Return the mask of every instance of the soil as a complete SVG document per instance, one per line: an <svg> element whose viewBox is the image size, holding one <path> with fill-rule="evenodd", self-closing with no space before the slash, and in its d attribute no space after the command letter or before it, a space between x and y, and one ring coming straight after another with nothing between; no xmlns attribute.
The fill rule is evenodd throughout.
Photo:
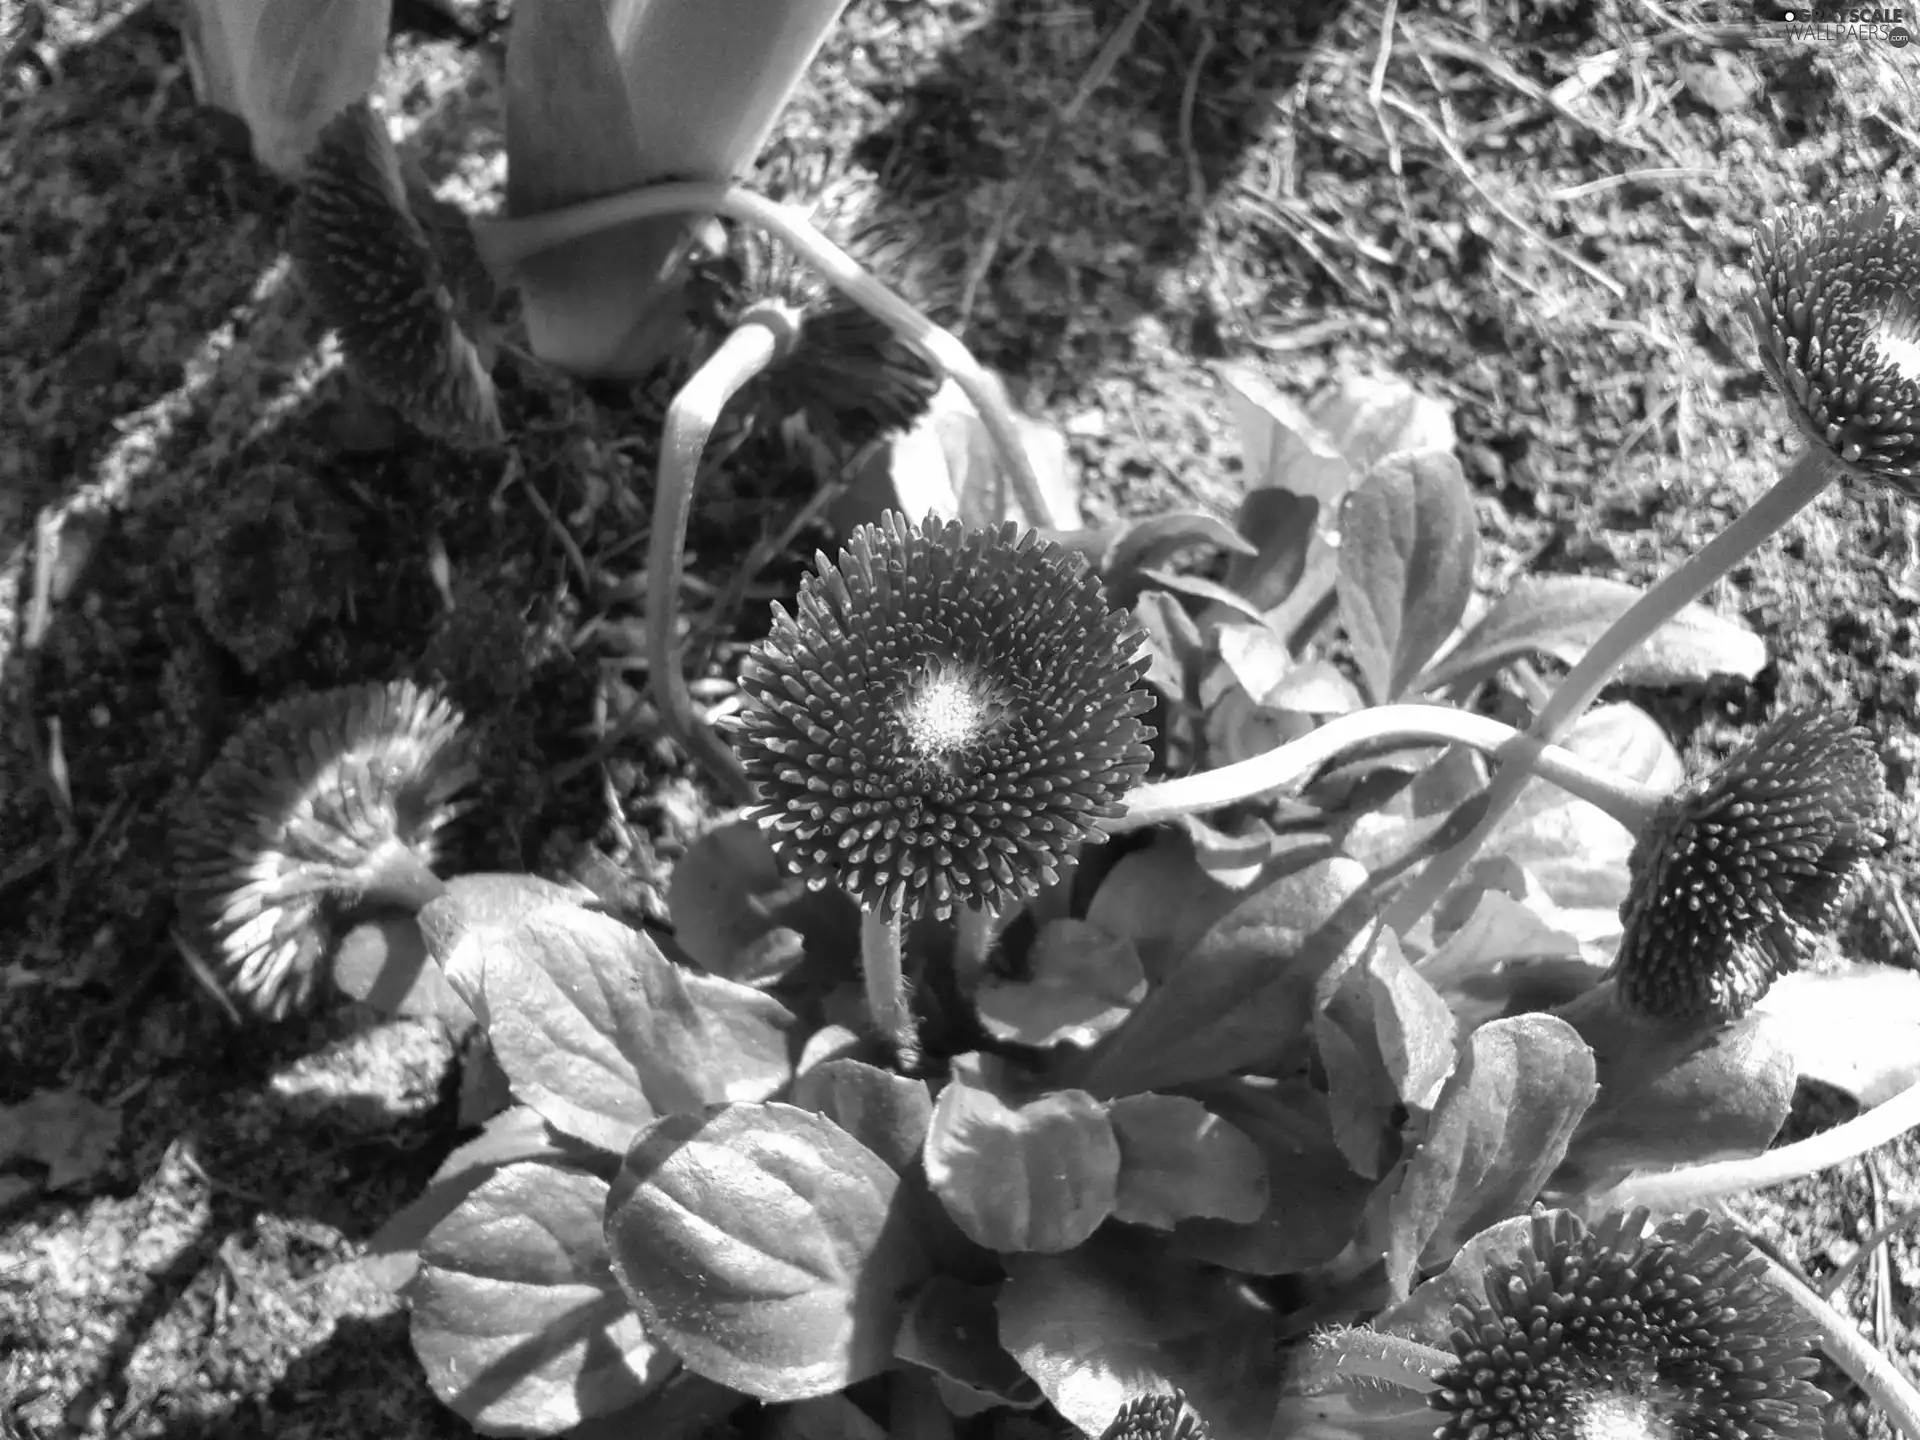
<svg viewBox="0 0 1920 1440"><path fill-rule="evenodd" d="M0 1433L11 1437L460 1436L421 1378L396 1301L345 1264L457 1139L457 1066L437 1031L339 1010L273 1028L239 1023L181 960L165 841L178 802L247 714L298 690L407 675L440 681L485 731L485 817L461 832L461 866L589 875L654 914L673 859L713 806L675 749L641 730L586 764L627 702L653 450L669 386L574 386L509 356L498 374L517 459L466 455L426 442L350 387L284 256L290 193L254 168L230 121L195 107L172 17L153 3L0 4L0 1105L51 1089L93 1101L98 1146L67 1167L0 1176ZM1218 364L1248 363L1295 397L1356 371L1397 375L1450 404L1478 504L1482 586L1495 593L1524 571L1576 571L1647 582L1751 504L1790 454L1739 309L1754 224L1781 204L1857 190L1916 200L1920 47L1762 38L1733 0L1447 0L1394 4L1085 1L1077 6L855 0L769 146L760 182L777 195L837 186L908 244L915 290L1069 442L1089 522L1186 506L1230 514L1242 485ZM1776 661L1754 684L1646 698L1679 743L1711 755L1784 703L1852 705L1877 738L1908 822L1920 779L1920 608L1906 514L1890 499L1835 492L1709 597L1766 637ZM499 204L498 7L418 0L400 6L382 100L443 197L479 211ZM752 438L698 499L691 544L694 605L712 676L725 677L821 535L775 546L812 483L769 437ZM1909 1140L1829 1178L1755 1200L1747 1212L1818 1277L1844 1261L1878 1222L1920 1204L1920 1151ZM1903 1230L1838 1295L1907 1364L1914 1362L1920 1242ZM331 569L266 531L247 495L267 465L295 467L347 557ZM1920 950L1908 898L1906 831L1849 935L1855 954L1909 964ZM1101 50L1137 8L1142 21L1106 67Z"/></svg>

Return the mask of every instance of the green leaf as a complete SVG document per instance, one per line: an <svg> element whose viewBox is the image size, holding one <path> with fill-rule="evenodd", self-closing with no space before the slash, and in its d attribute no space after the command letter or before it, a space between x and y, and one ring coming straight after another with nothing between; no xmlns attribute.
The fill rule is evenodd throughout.
<svg viewBox="0 0 1920 1440"><path fill-rule="evenodd" d="M1449 1350L1453 1307L1465 1303L1486 1303L1486 1273L1491 1264L1513 1265L1532 1240L1532 1214L1521 1214L1498 1221L1464 1241L1443 1270L1414 1287L1408 1297L1380 1312L1372 1322L1373 1328ZM1546 1210L1548 1218L1558 1212Z"/></svg>
<svg viewBox="0 0 1920 1440"><path fill-rule="evenodd" d="M1397 455L1377 464L1343 502L1337 594L1342 622L1367 690L1376 704L1400 697L1459 622L1471 592L1477 538L1472 501L1462 470L1451 454L1433 451L1415 455Z"/></svg>
<svg viewBox="0 0 1920 1440"><path fill-rule="evenodd" d="M1550 1006L1526 1002L1537 995L1554 995L1551 1003L1589 989L1605 970L1582 959L1578 938L1558 928L1509 894L1490 888L1481 893L1466 921L1453 930L1418 966L1419 973L1443 998L1468 1030L1515 1009L1538 1009ZM1566 987L1566 994L1554 994L1556 987Z"/></svg>
<svg viewBox="0 0 1920 1440"><path fill-rule="evenodd" d="M1246 490L1253 491L1276 487L1298 496L1329 504L1338 502L1356 482L1357 468L1321 426L1256 373L1244 366L1222 366L1220 375L1227 389L1229 409L1240 441Z"/></svg>
<svg viewBox="0 0 1920 1440"><path fill-rule="evenodd" d="M444 1018L455 1029L472 1024L472 1013L448 986L438 965L432 962L416 915L399 914L373 918L355 925L341 940L331 961L334 982L346 994L386 1015Z"/></svg>
<svg viewBox="0 0 1920 1440"><path fill-rule="evenodd" d="M690 960L712 974L757 987L773 984L799 965L810 949L845 957L858 954L858 907L839 889L810 890L803 878L784 872L757 823L737 818L714 827L701 836L675 864L667 899L677 942Z"/></svg>
<svg viewBox="0 0 1920 1440"><path fill-rule="evenodd" d="M1557 1183L1597 1189L1632 1170L1663 1168L1757 1154L1768 1146L1790 1113L1796 1080L1794 1058L1770 1016L1754 1011L1732 1026L1707 1034L1666 1032L1620 1010L1614 985L1606 982L1555 1012L1573 1026L1594 1054L1600 1093L1575 1132Z"/></svg>
<svg viewBox="0 0 1920 1440"><path fill-rule="evenodd" d="M1279 1339L1272 1309L1251 1293L1238 1276L1183 1258L1157 1239L1136 1233L1110 1232L1065 1255L1011 1255L998 1305L1001 1340L1064 1417L1090 1434L1099 1435L1126 1400L1178 1388L1208 1423L1216 1440L1266 1440L1281 1373L1274 1354Z"/></svg>
<svg viewBox="0 0 1920 1440"><path fill-rule="evenodd" d="M1528 1015L1494 1021L1474 1033L1431 1118L1423 1140L1408 1161L1390 1205L1392 1221L1387 1257L1389 1287L1395 1296L1406 1295L1417 1269L1447 1261L1466 1237L1529 1206L1559 1162L1596 1092L1594 1056L1572 1026L1554 1016Z"/></svg>
<svg viewBox="0 0 1920 1440"><path fill-rule="evenodd" d="M388 1289L397 1290L411 1279L418 1269L418 1251L432 1231L493 1175L510 1164L535 1160L584 1169L595 1153L557 1134L532 1108L521 1106L490 1117L478 1136L455 1149L440 1166L424 1191L388 1219L367 1242L365 1256L358 1262L360 1269Z"/></svg>
<svg viewBox="0 0 1920 1440"><path fill-rule="evenodd" d="M1516 583L1418 683L1417 690L1432 691L1472 685L1514 661L1538 653L1572 665L1643 593L1631 584L1595 577L1566 575L1533 578ZM1629 657L1614 679L1619 684L1654 688L1699 684L1722 674L1752 679L1767 662L1765 643L1742 623L1721 618L1697 604L1686 607Z"/></svg>
<svg viewBox="0 0 1920 1440"><path fill-rule="evenodd" d="M770 1103L723 1105L661 1119L637 1137L613 1185L606 1210L606 1231L620 1283L652 1332L698 1373L766 1401L791 1401L829 1394L887 1369L910 1291L926 1277L928 1266L893 1168L828 1119L793 1106Z"/></svg>
<svg viewBox="0 0 1920 1440"><path fill-rule="evenodd" d="M435 1228L422 1250L420 1271L408 1288L414 1349L438 1398L485 1434L555 1435L586 1419L631 1406L675 1370L676 1358L652 1340L613 1282L601 1223L609 1187L598 1177L542 1161L509 1164L483 1181Z"/></svg>
<svg viewBox="0 0 1920 1440"><path fill-rule="evenodd" d="M1238 555L1229 562L1225 584L1265 614L1291 597L1308 572L1310 553L1318 546L1325 549L1326 541L1319 531L1319 501L1281 489L1254 489L1243 498L1237 516L1238 532L1248 540L1252 555Z"/></svg>
<svg viewBox="0 0 1920 1440"><path fill-rule="evenodd" d="M962 1232L976 1243L999 1252L1067 1250L1083 1242L1113 1213L1121 1154L1104 1106L1082 1090L1058 1089L1024 1104L1009 1104L982 1084L977 1068L956 1060L953 1077L937 1099L923 1154L929 1186Z"/></svg>
<svg viewBox="0 0 1920 1440"><path fill-rule="evenodd" d="M1029 1408L1042 1402L1040 1390L999 1343L998 1285L969 1285L947 1275L936 1275L917 1293L904 1319L896 1343L896 1358L914 1363L995 1404Z"/></svg>
<svg viewBox="0 0 1920 1440"><path fill-rule="evenodd" d="M691 1111L721 1099L759 1099L778 1091L792 1076L787 1040L793 1018L774 1000L743 985L683 970L665 959L648 937L609 917L574 908L550 906L501 931L476 933L460 947L448 969L449 981L481 1018L517 1098L539 1111L555 1128L617 1153L655 1114Z"/></svg>
<svg viewBox="0 0 1920 1440"><path fill-rule="evenodd" d="M1505 856L1524 867L1563 911L1590 913L1590 925L1576 930L1584 941L1596 929L1608 935L1618 935L1618 907L1626 895L1633 836L1606 812L1538 778L1529 781L1511 809L1487 838L1485 854ZM1579 719L1561 743L1579 756L1656 790L1673 790L1684 780L1684 767L1661 726L1635 705L1615 704L1598 707ZM1575 913L1555 918L1580 926L1581 916Z"/></svg>
<svg viewBox="0 0 1920 1440"><path fill-rule="evenodd" d="M1148 590L1141 594L1132 609L1148 640L1149 669L1145 679L1175 701L1184 699L1198 683L1198 676L1205 659L1205 642L1198 628L1178 598L1164 590Z"/></svg>
<svg viewBox="0 0 1920 1440"><path fill-rule="evenodd" d="M1132 945L1085 921L1060 919L1048 922L1036 936L1029 956L1030 978L1019 981L993 976L979 988L976 1001L982 1025L995 1039L1044 1048L1062 1044L1089 1045L1121 1023L1146 990L1146 976Z"/></svg>
<svg viewBox="0 0 1920 1440"><path fill-rule="evenodd" d="M1322 973L1370 920L1361 906L1347 904L1366 883L1366 870L1319 841L1308 841L1273 865L1274 876L1209 928L1117 1030L1092 1051L1074 1082L1096 1095L1111 1096L1169 1089L1274 1061L1297 1046L1311 1018L1313 989Z"/></svg>
<svg viewBox="0 0 1920 1440"><path fill-rule="evenodd" d="M1246 558L1258 554L1254 546L1216 516L1194 511L1169 511L1125 524L1109 545L1099 567L1102 575L1115 592L1115 604L1130 604L1142 571L1163 564L1182 549L1204 545Z"/></svg>
<svg viewBox="0 0 1920 1440"><path fill-rule="evenodd" d="M1389 1117L1397 1104L1430 1111L1457 1061L1459 1025L1444 1001L1404 957L1395 934L1382 929L1363 951L1349 951L1323 977L1317 991L1314 1035L1328 1079L1328 1092L1335 1134L1355 1171L1372 1179L1381 1175L1394 1162L1399 1132Z"/></svg>
<svg viewBox="0 0 1920 1440"><path fill-rule="evenodd" d="M1112 1101L1108 1111L1121 1154L1114 1219L1167 1230L1186 1219L1209 1218L1244 1224L1252 1222L1265 1211L1269 1198L1268 1166L1258 1147L1244 1134L1191 1098L1159 1095L1135 1095Z"/></svg>
<svg viewBox="0 0 1920 1440"><path fill-rule="evenodd" d="M1212 925L1234 908L1243 897L1230 888L1214 880L1197 864L1193 842L1178 831L1158 830L1145 848L1128 852L1105 876L1088 907L1087 922L1105 933L1129 942L1139 957L1147 977L1157 983Z"/></svg>
<svg viewBox="0 0 1920 1440"><path fill-rule="evenodd" d="M933 1103L927 1084L851 1058L835 1058L801 1073L794 1086L792 1104L827 1118L889 1164L897 1172L908 1170L920 1155L932 1117Z"/></svg>
<svg viewBox="0 0 1920 1440"><path fill-rule="evenodd" d="M445 891L421 909L418 917L420 929L432 958L443 968L449 966L462 940L473 933L507 928L521 919L551 905L579 908L589 903L590 897L571 887L528 874L512 873L480 873L456 876L447 881Z"/></svg>
<svg viewBox="0 0 1920 1440"><path fill-rule="evenodd" d="M1765 1016L1773 1038L1793 1055L1797 1076L1833 1086L1866 1107L1877 1106L1920 1081L1920 972L1883 964L1847 962L1832 970L1800 971L1779 977L1754 1011Z"/></svg>
<svg viewBox="0 0 1920 1440"><path fill-rule="evenodd" d="M1305 1081L1235 1078L1193 1087L1197 1099L1255 1143L1273 1180L1266 1208L1247 1225L1205 1219L1182 1222L1173 1233L1176 1248L1198 1260L1248 1274L1279 1275L1296 1273L1330 1261L1345 1249L1360 1224L1362 1208L1373 1185L1352 1171L1334 1140L1326 1097Z"/></svg>
<svg viewBox="0 0 1920 1440"><path fill-rule="evenodd" d="M1401 378L1351 374L1316 396L1308 411L1313 421L1356 467L1372 466L1389 456L1453 450L1457 442L1448 405L1421 394Z"/></svg>

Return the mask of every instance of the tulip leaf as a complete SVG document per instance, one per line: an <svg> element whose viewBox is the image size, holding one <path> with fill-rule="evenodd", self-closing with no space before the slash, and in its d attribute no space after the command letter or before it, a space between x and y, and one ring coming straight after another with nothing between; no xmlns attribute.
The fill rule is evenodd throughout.
<svg viewBox="0 0 1920 1440"><path fill-rule="evenodd" d="M484 1179L433 1231L420 1251L420 1271L408 1286L414 1347L436 1396L484 1433L556 1435L586 1419L632 1406L676 1369L676 1357L655 1342L613 1281L603 1223L608 1187L604 1179L536 1159L512 1164Z"/></svg>
<svg viewBox="0 0 1920 1440"><path fill-rule="evenodd" d="M1297 1045L1311 1019L1313 990L1321 974L1368 922L1360 906L1347 904L1366 882L1365 869L1311 838L1274 863L1272 877L1217 921L1147 994L1128 1019L1091 1052L1075 1081L1094 1094L1110 1096L1168 1089L1274 1061Z"/></svg>
<svg viewBox="0 0 1920 1440"><path fill-rule="evenodd" d="M1527 1015L1494 1021L1475 1031L1439 1099L1418 1149L1411 1154L1390 1204L1392 1223L1387 1258L1389 1287L1394 1296L1405 1296L1419 1268L1445 1262L1468 1236L1529 1206L1558 1164L1596 1092L1594 1056L1572 1026L1553 1016Z"/></svg>
<svg viewBox="0 0 1920 1440"><path fill-rule="evenodd" d="M643 934L607 916L569 907L548 907L502 930L476 933L461 945L448 969L449 981L482 1020L516 1097L540 1112L556 1128L619 1154L639 1127L658 1114L696 1110L722 1099L758 1099L775 1092L792 1077L787 1038L793 1019L777 1002L753 989L675 966Z"/></svg>
<svg viewBox="0 0 1920 1440"><path fill-rule="evenodd" d="M1277 1396L1279 1369L1273 1362L1277 1334L1272 1309L1250 1293L1238 1276L1182 1257L1165 1244L1134 1234L1110 1232L1064 1255L1010 1255L998 1306L1001 1341L1066 1420L1093 1435L1100 1435L1124 1402L1179 1388L1219 1440L1265 1440Z"/></svg>
<svg viewBox="0 0 1920 1440"><path fill-rule="evenodd" d="M1025 1104L1008 1103L981 1082L975 1069L956 1061L954 1075L937 1100L923 1153L930 1189L965 1236L988 1249L1004 1252L1067 1250L1085 1241L1114 1211L1121 1153L1104 1106L1082 1090L1058 1089Z"/></svg>
<svg viewBox="0 0 1920 1440"><path fill-rule="evenodd" d="M1032 974L1022 981L991 976L979 989L976 1002L982 1025L995 1039L1045 1048L1068 1043L1087 1046L1120 1024L1145 992L1146 976L1133 945L1083 921L1063 918L1048 922L1036 936L1027 961Z"/></svg>
<svg viewBox="0 0 1920 1440"><path fill-rule="evenodd" d="M1248 1274L1281 1275L1307 1270L1333 1259L1348 1245L1360 1223L1361 1209L1373 1185L1353 1172L1334 1140L1326 1097L1305 1081L1234 1078L1194 1087L1194 1094L1210 1110L1252 1140L1262 1155L1271 1181L1267 1205L1248 1224L1206 1219L1183 1221L1173 1233L1175 1247L1196 1259Z"/></svg>
<svg viewBox="0 0 1920 1440"><path fill-rule="evenodd" d="M927 1082L902 1076L851 1058L832 1058L805 1071L794 1083L792 1104L824 1116L901 1173L910 1167L920 1155L934 1110Z"/></svg>
<svg viewBox="0 0 1920 1440"><path fill-rule="evenodd" d="M928 1266L896 1173L887 1163L823 1116L787 1104L725 1104L660 1119L637 1136L612 1187L605 1216L614 1272L648 1328L695 1372L765 1401L792 1401L830 1394L888 1368L909 1291L927 1276Z"/></svg>
<svg viewBox="0 0 1920 1440"><path fill-rule="evenodd" d="M1374 467L1343 503L1337 591L1341 621L1365 685L1376 704L1400 697L1458 624L1470 596L1477 537L1471 494L1458 462L1446 451L1391 456Z"/></svg>
<svg viewBox="0 0 1920 1440"><path fill-rule="evenodd" d="M1419 682L1416 688L1425 692L1471 686L1519 658L1541 653L1572 665L1643 594L1636 586L1600 577L1564 575L1531 578L1515 584ZM1698 684L1723 674L1751 679L1767 664L1766 644L1747 627L1695 604L1687 606L1630 655L1615 675L1616 683L1653 688Z"/></svg>
<svg viewBox="0 0 1920 1440"><path fill-rule="evenodd" d="M1110 1122L1121 1153L1114 1216L1121 1221L1167 1230L1186 1219L1209 1218L1245 1225L1264 1213L1269 1199L1269 1167L1252 1139L1190 1097L1137 1095L1114 1100L1109 1108Z"/></svg>

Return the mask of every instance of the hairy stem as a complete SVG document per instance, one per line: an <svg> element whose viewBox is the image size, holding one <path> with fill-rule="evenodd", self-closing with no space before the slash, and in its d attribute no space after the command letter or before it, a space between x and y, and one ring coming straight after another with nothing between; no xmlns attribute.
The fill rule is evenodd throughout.
<svg viewBox="0 0 1920 1440"><path fill-rule="evenodd" d="M862 968L871 1023L892 1052L899 1069L909 1072L918 1062L918 1035L905 980L900 913L897 908L886 906L863 910L861 936Z"/></svg>
<svg viewBox="0 0 1920 1440"><path fill-rule="evenodd" d="M1288 1384L1288 1389L1307 1394L1317 1393L1339 1383L1362 1377L1383 1381L1409 1390L1432 1390L1435 1378L1456 1363L1453 1355L1402 1336L1365 1327L1343 1327L1314 1335Z"/></svg>
<svg viewBox="0 0 1920 1440"><path fill-rule="evenodd" d="M794 209L772 201L736 183L724 181L685 181L646 186L530 216L486 220L475 225L475 237L488 264L499 272L556 245L639 219L679 213L717 213L773 234L811 264L830 285L886 324L956 383L978 411L1010 478L1028 524L1077 529L1074 517L1055 512L1036 475L1005 397L960 340L899 296Z"/></svg>
<svg viewBox="0 0 1920 1440"><path fill-rule="evenodd" d="M1770 1254L1756 1250L1765 1257L1768 1280L1819 1328L1821 1348L1885 1414L1897 1432L1908 1440L1920 1440L1920 1395L1891 1359L1866 1340L1856 1326Z"/></svg>
<svg viewBox="0 0 1920 1440"><path fill-rule="evenodd" d="M1686 1209L1701 1201L1796 1180L1853 1160L1920 1126L1920 1083L1915 1084L1853 1119L1799 1141L1754 1156L1629 1177L1592 1203L1603 1209L1645 1205L1656 1212Z"/></svg>
<svg viewBox="0 0 1920 1440"><path fill-rule="evenodd" d="M1488 788L1486 809L1466 839L1436 858L1400 894L1386 912L1387 924L1404 934L1452 887L1519 795L1532 771L1533 746L1559 739L1597 697L1622 662L1686 605L1692 602L1781 529L1828 487L1835 474L1827 452L1808 446L1785 473L1750 509L1707 545L1658 582L1608 628L1566 675L1524 733L1498 756L1501 763Z"/></svg>
<svg viewBox="0 0 1920 1440"><path fill-rule="evenodd" d="M1443 705L1404 704L1375 707L1337 718L1306 735L1250 759L1189 776L1140 786L1129 794L1125 816L1102 823L1108 833L1122 833L1187 814L1202 813L1302 785L1326 764L1361 748L1388 745L1457 744L1488 753L1509 751L1525 755L1543 778L1596 805L1637 834L1666 796L1557 746L1542 743L1497 720Z"/></svg>
<svg viewBox="0 0 1920 1440"><path fill-rule="evenodd" d="M791 347L797 335L797 318L784 306L768 303L751 307L736 328L676 394L667 412L654 500L648 571L647 651L650 689L665 725L732 794L735 804L752 800L752 786L732 749L694 712L677 643L677 620L688 516L701 460L722 410L741 389Z"/></svg>
<svg viewBox="0 0 1920 1440"><path fill-rule="evenodd" d="M989 908L967 905L959 908L956 914L953 971L955 986L960 996L971 997L977 991L985 973L987 959L993 940L995 917Z"/></svg>

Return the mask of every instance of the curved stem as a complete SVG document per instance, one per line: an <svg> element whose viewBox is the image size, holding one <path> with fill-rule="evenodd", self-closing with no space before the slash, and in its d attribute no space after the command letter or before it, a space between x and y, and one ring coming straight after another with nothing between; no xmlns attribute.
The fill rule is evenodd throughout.
<svg viewBox="0 0 1920 1440"><path fill-rule="evenodd" d="M1755 1156L1630 1177L1589 1203L1604 1209L1644 1205L1655 1211L1676 1211L1707 1199L1762 1188L1806 1177L1859 1157L1920 1126L1920 1083L1915 1084L1853 1119L1802 1140Z"/></svg>
<svg viewBox="0 0 1920 1440"><path fill-rule="evenodd" d="M1402 1388L1425 1391L1433 1389L1435 1377L1454 1366L1455 1356L1397 1334L1364 1327L1347 1327L1315 1334L1288 1385L1290 1390L1310 1394L1361 1377L1384 1381Z"/></svg>
<svg viewBox="0 0 1920 1440"><path fill-rule="evenodd" d="M1810 445L1762 497L1710 543L1664 577L1608 628L1567 674L1528 727L1525 744L1516 741L1492 779L1483 816L1464 840L1436 858L1405 887L1386 912L1387 924L1404 935L1451 888L1517 798L1532 773L1527 746L1557 740L1598 696L1622 661L1684 607L1697 598L1775 534L1829 486L1835 472L1828 453Z"/></svg>
<svg viewBox="0 0 1920 1440"><path fill-rule="evenodd" d="M995 917L989 908L966 905L959 908L955 918L953 973L956 988L962 996L971 997L976 993L984 977L994 932Z"/></svg>
<svg viewBox="0 0 1920 1440"><path fill-rule="evenodd" d="M1771 1255L1756 1246L1756 1252L1765 1258L1768 1280L1819 1328L1821 1348L1886 1415L1898 1433L1908 1440L1920 1440L1920 1394L1889 1358L1865 1339L1855 1325Z"/></svg>
<svg viewBox="0 0 1920 1440"><path fill-rule="evenodd" d="M900 914L897 908L885 906L862 911L861 943L863 976L871 1021L902 1071L912 1070L918 1062L918 1037L905 982Z"/></svg>
<svg viewBox="0 0 1920 1440"><path fill-rule="evenodd" d="M752 307L742 321L672 399L665 423L654 502L648 573L647 651L651 691L665 724L734 795L736 804L753 799L752 786L734 753L693 710L677 642L677 620L688 514L702 456L721 412L738 391L790 347L797 333L797 319L782 306L769 304Z"/></svg>
<svg viewBox="0 0 1920 1440"><path fill-rule="evenodd" d="M808 261L833 287L885 323L953 380L979 412L1010 478L1028 524L1077 529L1077 517L1056 513L1041 486L1004 395L959 339L897 295L798 212L734 183L723 181L684 181L648 186L563 207L537 215L476 221L473 233L484 257L497 274L550 247L635 220L680 213L716 213L767 230Z"/></svg>
<svg viewBox="0 0 1920 1440"><path fill-rule="evenodd" d="M1542 743L1497 720L1443 705L1404 704L1381 706L1338 717L1306 735L1250 759L1189 776L1135 787L1128 798L1125 815L1102 824L1107 833L1119 834L1187 814L1200 813L1303 785L1323 766L1355 749L1377 745L1458 744L1488 753L1511 750L1526 757L1541 775L1579 798L1595 804L1637 835L1665 796L1560 747Z"/></svg>

